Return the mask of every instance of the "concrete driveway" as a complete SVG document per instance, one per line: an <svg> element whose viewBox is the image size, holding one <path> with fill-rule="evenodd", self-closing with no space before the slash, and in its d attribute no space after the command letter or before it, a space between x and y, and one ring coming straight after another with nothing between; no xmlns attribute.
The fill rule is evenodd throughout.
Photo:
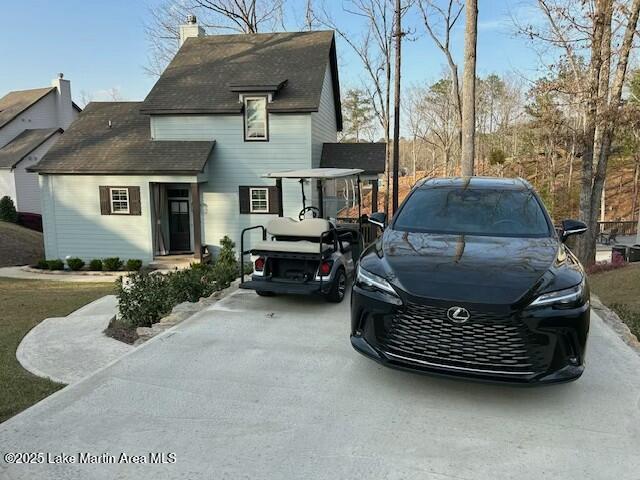
<svg viewBox="0 0 640 480"><path fill-rule="evenodd" d="M291 479L503 479L640 479L640 419L638 402L640 389L640 358L597 318L593 318L586 374L576 383L535 389L520 389L419 376L383 368L353 352L348 341L348 301L338 306L303 298L261 298L241 290L85 380L64 389L0 426L0 452L39 452L77 456L80 451L95 455L145 455L162 452L175 454L175 463L148 465L116 464L82 465L8 465L0 459L0 478L16 479Z"/></svg>

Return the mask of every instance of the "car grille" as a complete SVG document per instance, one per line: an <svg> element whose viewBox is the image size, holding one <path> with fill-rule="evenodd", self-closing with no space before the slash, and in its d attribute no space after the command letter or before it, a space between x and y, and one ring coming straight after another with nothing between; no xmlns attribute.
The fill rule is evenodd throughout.
<svg viewBox="0 0 640 480"><path fill-rule="evenodd" d="M470 310L470 319L465 323L460 324L451 322L447 317L447 308L409 303L404 312L394 315L380 342L387 353L396 358L434 366L491 373L500 373L516 375L528 375L546 370L542 339L533 333L521 322L508 315Z"/></svg>

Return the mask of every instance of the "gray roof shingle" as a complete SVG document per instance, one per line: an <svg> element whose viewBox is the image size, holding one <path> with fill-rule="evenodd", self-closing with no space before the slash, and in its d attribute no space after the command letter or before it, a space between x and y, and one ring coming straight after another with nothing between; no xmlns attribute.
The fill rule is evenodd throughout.
<svg viewBox="0 0 640 480"><path fill-rule="evenodd" d="M139 114L140 102L93 102L88 105L69 128L36 166L30 170L41 173L60 174L195 174L202 172L216 141L155 141L150 138L149 116Z"/></svg>
<svg viewBox="0 0 640 480"><path fill-rule="evenodd" d="M370 175L383 173L385 170L385 157L386 147L385 143L380 142L376 143L324 143L321 158L320 167L333 168L356 168L364 170L364 174Z"/></svg>
<svg viewBox="0 0 640 480"><path fill-rule="evenodd" d="M187 39L145 99L140 110L144 113L239 113L243 110L237 93L244 86L283 86L274 95L273 101L269 105L269 112L313 112L318 110L325 72L327 65L331 66L337 121L340 130L342 123L334 34L330 31L309 31L305 32L217 35Z"/></svg>
<svg viewBox="0 0 640 480"><path fill-rule="evenodd" d="M21 160L47 140L54 134L64 132L59 128L50 128L46 129L29 129L25 130L6 145L0 149L0 169L13 169Z"/></svg>
<svg viewBox="0 0 640 480"><path fill-rule="evenodd" d="M55 90L55 87L48 87L44 88L40 88L27 90L15 91L10 92L0 99L0 128L2 128L21 113L45 96Z"/></svg>

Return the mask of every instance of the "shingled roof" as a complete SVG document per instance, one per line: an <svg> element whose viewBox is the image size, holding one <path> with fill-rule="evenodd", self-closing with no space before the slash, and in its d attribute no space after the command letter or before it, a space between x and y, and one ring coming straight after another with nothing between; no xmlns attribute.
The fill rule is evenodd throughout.
<svg viewBox="0 0 640 480"><path fill-rule="evenodd" d="M155 141L150 138L149 117L139 113L141 102L94 102L89 104L38 164L30 170L41 173L56 174L177 174L192 175L202 172L216 141Z"/></svg>
<svg viewBox="0 0 640 480"><path fill-rule="evenodd" d="M0 128L3 127L32 105L48 94L55 90L55 87L48 87L44 88L40 88L27 90L15 91L10 92L0 99Z"/></svg>
<svg viewBox="0 0 640 480"><path fill-rule="evenodd" d="M364 175L371 175L383 173L385 170L385 157L386 147L385 143L324 143L321 158L320 167L327 168L356 168L364 170Z"/></svg>
<svg viewBox="0 0 640 480"><path fill-rule="evenodd" d="M223 35L188 38L152 89L142 104L141 112L152 114L191 113L240 113L242 109L238 93L254 86L269 86L275 91L272 102L268 106L270 112L318 112L326 67L331 66L338 130L342 127L339 87L334 35L332 31L311 31L305 32Z"/></svg>
<svg viewBox="0 0 640 480"><path fill-rule="evenodd" d="M13 169L21 160L55 134L64 132L61 128L49 128L47 129L28 129L24 131L6 145L0 149L0 169Z"/></svg>

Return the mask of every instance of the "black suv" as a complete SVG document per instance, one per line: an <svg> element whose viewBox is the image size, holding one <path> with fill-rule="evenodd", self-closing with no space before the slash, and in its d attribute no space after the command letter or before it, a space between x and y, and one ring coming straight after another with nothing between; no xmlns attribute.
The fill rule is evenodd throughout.
<svg viewBox="0 0 640 480"><path fill-rule="evenodd" d="M583 267L563 242L571 235L586 232L585 223L567 219L557 232L542 203L530 184L520 179L475 177L424 180L415 186L379 239L365 250L360 258L351 301L351 343L356 350L388 366L416 371L524 384L563 382L576 379L582 374L590 317L589 291ZM372 223L384 227L384 214L376 213L369 218Z"/></svg>

